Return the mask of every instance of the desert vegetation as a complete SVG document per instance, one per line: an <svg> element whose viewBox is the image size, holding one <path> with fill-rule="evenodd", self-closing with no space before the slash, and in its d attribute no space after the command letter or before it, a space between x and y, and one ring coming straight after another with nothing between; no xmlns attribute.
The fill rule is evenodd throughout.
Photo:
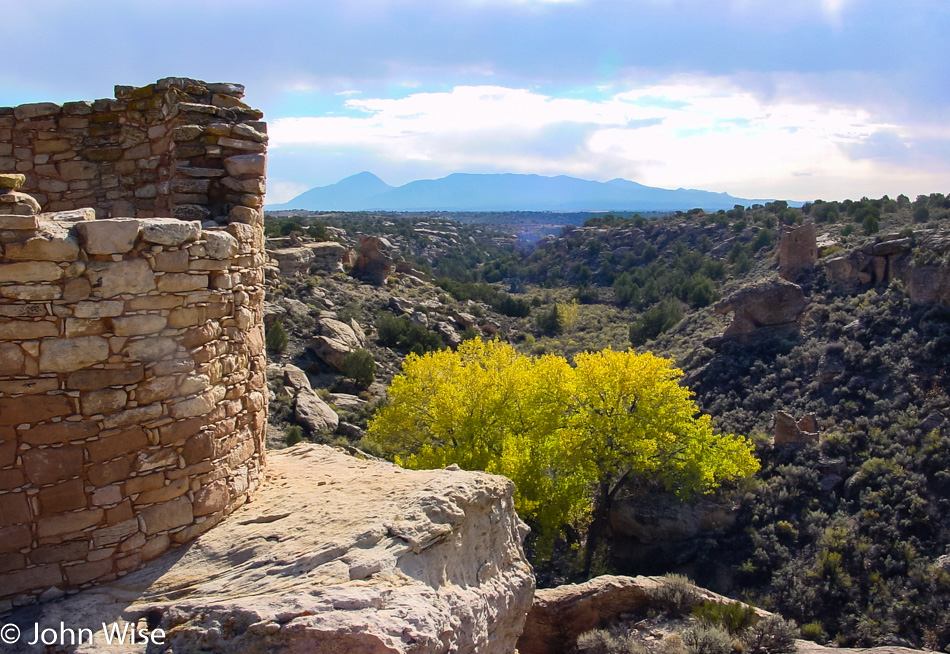
<svg viewBox="0 0 950 654"><path fill-rule="evenodd" d="M950 531L945 524L950 400L945 381L950 360L950 311L942 304L914 304L899 280L840 288L824 274L823 262L886 239L899 239L912 249L914 265L947 266L947 250L918 247L947 233L950 201L938 192L928 196L812 202L798 208L779 202L706 214L701 209L658 218L597 215L525 247L491 228L430 216L331 214L273 221L272 233L307 235L309 231L353 245L357 232L381 234L392 241L417 276L393 275L383 287L370 287L340 272L282 281L272 297L305 300L308 312L282 319L290 341L283 355L307 368L314 383L329 390L348 377L314 360L301 339L327 311L362 324L376 371L360 409L336 407L356 429L333 437L377 455L395 457L408 466L457 464L507 474L518 483L521 511L535 529L531 545L542 585L582 579L585 572L648 573L687 572L703 585L796 620L805 638L840 645L903 644L941 649L950 645L950 627L943 609L950 598ZM762 468L753 475L737 474L710 496L736 516L735 522L679 541L644 546L633 556L608 522L602 528L594 524L606 494L653 493L683 483L675 475L651 486L638 466L619 484L626 470L592 465L605 452L585 440L579 417L605 419L608 412L582 411L576 375L609 348L613 354L650 355L667 371L683 370L669 382L693 393L688 406L705 416L708 434L743 434ZM795 331L754 339L718 339L728 322L713 311L714 304L743 285L774 275L781 230L811 220L818 234L819 266L797 280L810 302ZM820 434L817 444L773 446L772 419L777 410L796 416L814 413ZM419 380L438 377L435 361L467 381L443 379L452 396L437 424L419 418L436 394ZM584 469L545 442L543 430L585 441L569 452L590 461ZM546 379L549 396L571 410L544 413L544 388L512 385L533 375ZM518 398L518 402L498 413L472 413L475 399ZM464 367L459 352L496 357L495 374ZM451 344L435 326L449 322L459 337ZM292 420L292 401L283 413L276 403L275 420ZM532 477L522 458L539 460ZM392 307L393 295L406 301L404 311ZM500 360L518 363L502 374Z"/></svg>

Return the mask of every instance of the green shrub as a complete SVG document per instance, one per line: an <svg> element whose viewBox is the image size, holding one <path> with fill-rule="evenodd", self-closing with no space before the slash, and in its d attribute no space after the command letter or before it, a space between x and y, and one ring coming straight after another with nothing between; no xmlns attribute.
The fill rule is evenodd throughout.
<svg viewBox="0 0 950 654"><path fill-rule="evenodd" d="M375 324L378 342L383 345L389 347L397 347L406 330L408 325L408 321L397 317L390 313L386 312L380 312L377 316Z"/></svg>
<svg viewBox="0 0 950 654"><path fill-rule="evenodd" d="M700 595L692 580L682 575L674 574L669 574L664 576L663 580L660 584L649 591L650 596L663 610L675 615L683 615L690 611L700 600Z"/></svg>
<svg viewBox="0 0 950 654"><path fill-rule="evenodd" d="M345 377L353 379L360 389L365 389L369 387L375 379L376 365L373 357L371 353L364 349L356 349L347 354L342 361L342 372Z"/></svg>
<svg viewBox="0 0 950 654"><path fill-rule="evenodd" d="M562 313L557 304L555 304L550 311L538 314L536 321L538 328L543 332L547 334L557 334L563 331L564 326Z"/></svg>
<svg viewBox="0 0 950 654"><path fill-rule="evenodd" d="M820 622L815 621L802 625L801 630L801 637L805 639L820 643L827 642L828 636Z"/></svg>
<svg viewBox="0 0 950 654"><path fill-rule="evenodd" d="M288 336L280 321L278 319L267 332L265 339L267 349L272 352L277 353L281 353L286 350L288 343Z"/></svg>
<svg viewBox="0 0 950 654"><path fill-rule="evenodd" d="M794 621L788 621L778 615L771 615L762 619L752 626L742 635L741 641L747 654L779 654L793 651L795 639L799 636L799 630Z"/></svg>
<svg viewBox="0 0 950 654"><path fill-rule="evenodd" d="M692 614L701 620L715 626L721 626L731 634L736 635L743 632L757 622L759 618L753 607L740 602L725 603L725 602L707 601L693 607Z"/></svg>
<svg viewBox="0 0 950 654"><path fill-rule="evenodd" d="M304 440L304 439L301 427L297 425L289 427L285 436L285 441L288 446L292 446Z"/></svg>
<svg viewBox="0 0 950 654"><path fill-rule="evenodd" d="M718 627L700 623L689 628L682 633L682 640L689 654L730 654L733 650L731 637L728 632Z"/></svg>
<svg viewBox="0 0 950 654"><path fill-rule="evenodd" d="M682 319L684 314L680 302L674 298L670 298L658 304L643 314L637 322L630 326L629 333L629 338L634 347L644 344L672 328Z"/></svg>

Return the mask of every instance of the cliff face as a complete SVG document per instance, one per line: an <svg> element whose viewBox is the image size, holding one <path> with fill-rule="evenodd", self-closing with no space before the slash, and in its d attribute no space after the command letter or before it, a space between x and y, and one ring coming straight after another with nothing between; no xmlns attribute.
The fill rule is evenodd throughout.
<svg viewBox="0 0 950 654"><path fill-rule="evenodd" d="M163 647L150 646L149 652L188 652L206 649L217 652L449 652L489 654L513 651L532 600L535 581L520 544L527 530L513 510L511 482L499 476L450 470L410 471L382 462L359 460L324 446L300 445L268 457L269 480L249 503L187 547L171 553L121 580L58 602L20 611L11 617L25 632L34 625L94 627L117 620L163 628L167 633ZM94 644L78 647L77 652L110 652L100 632Z"/></svg>

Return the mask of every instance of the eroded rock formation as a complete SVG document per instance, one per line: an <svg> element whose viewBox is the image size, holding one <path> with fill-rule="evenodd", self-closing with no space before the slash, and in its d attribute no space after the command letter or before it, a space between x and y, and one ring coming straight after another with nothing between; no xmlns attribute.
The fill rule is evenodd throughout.
<svg viewBox="0 0 950 654"><path fill-rule="evenodd" d="M774 278L745 286L714 306L717 314L734 313L733 321L722 336L743 336L752 334L760 330L792 329L797 327L797 321L807 305L802 288L795 284L779 278Z"/></svg>
<svg viewBox="0 0 950 654"><path fill-rule="evenodd" d="M311 340L307 347L326 363L338 371L342 370L343 360L347 354L365 345L366 337L359 325L352 319L347 323L329 318L321 318L316 326L320 335Z"/></svg>
<svg viewBox="0 0 950 654"><path fill-rule="evenodd" d="M878 242L866 245L847 254L825 260L822 264L829 281L838 287L853 290L863 286L899 280L903 283L911 299L915 304L950 303L950 268L942 259L950 249L950 237L945 231L929 230L917 230L912 237L895 234L882 236Z"/></svg>
<svg viewBox="0 0 950 654"><path fill-rule="evenodd" d="M148 648L149 653L207 651L253 653L326 652L507 654L513 651L532 600L534 580L520 544L527 530L513 510L511 481L493 475L449 470L407 471L387 463L356 459L324 446L302 444L270 456L268 467L273 478L256 493L255 499L182 552L164 557L148 568L123 579L121 585L107 585L27 613L14 614L12 621L46 624L92 624L121 620L166 629L165 646ZM110 649L101 642L76 648L77 653L144 652L146 647Z"/></svg>
<svg viewBox="0 0 950 654"><path fill-rule="evenodd" d="M394 252L393 246L386 238L374 236L361 236L356 260L353 269L353 275L374 284L381 285L392 272L395 264L393 256Z"/></svg>

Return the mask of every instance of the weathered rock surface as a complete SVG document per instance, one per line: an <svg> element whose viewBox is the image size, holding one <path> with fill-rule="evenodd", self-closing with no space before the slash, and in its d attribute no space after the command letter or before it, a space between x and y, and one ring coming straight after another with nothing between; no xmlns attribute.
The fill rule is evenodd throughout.
<svg viewBox="0 0 950 654"><path fill-rule="evenodd" d="M295 421L306 428L310 434L317 434L323 432L335 432L339 424L339 417L328 404L323 401L315 391L308 388L297 392L294 414Z"/></svg>
<svg viewBox="0 0 950 654"><path fill-rule="evenodd" d="M313 435L325 432L333 433L337 430L339 423L339 416L312 388L306 373L301 368L288 364L281 369L285 388L291 391L295 398L294 420Z"/></svg>
<svg viewBox="0 0 950 654"><path fill-rule="evenodd" d="M511 482L499 476L459 471L407 471L386 463L356 459L324 446L301 445L269 456L270 481L259 490L255 499L193 543L116 582L71 597L14 614L11 621L26 629L28 625L98 625L118 620L161 628L168 632L164 645L148 647L148 653L213 651L219 653L386 652L496 654L512 652L531 604L534 581L520 545L527 529L514 513ZM146 646L109 646L99 632L93 645L79 645L74 651L81 654L145 652ZM42 651L23 646L18 652Z"/></svg>
<svg viewBox="0 0 950 654"><path fill-rule="evenodd" d="M736 515L732 507L708 500L700 499L684 502L671 495L667 496L652 494L647 497L633 497L620 499L615 502L610 513L611 528L618 534L634 538L640 544L664 543L684 541L710 531L727 527L735 523Z"/></svg>
<svg viewBox="0 0 950 654"><path fill-rule="evenodd" d="M566 654L572 651L579 634L617 622L624 613L645 613L653 603L650 592L664 582L661 577L630 577L605 575L590 580L584 583L537 590L521 637L518 641L519 654ZM697 587L701 600L733 601L719 595Z"/></svg>
<svg viewBox="0 0 950 654"><path fill-rule="evenodd" d="M276 261L281 275L286 276L296 276L308 274L314 259L313 251L307 247L295 247L272 250L268 250L267 254Z"/></svg>
<svg viewBox="0 0 950 654"><path fill-rule="evenodd" d="M723 314L734 311L733 323L724 331L724 336L738 336L751 334L762 328L771 328L787 326L794 326L807 304L801 287L785 280L775 278L745 286L715 306L716 313Z"/></svg>
<svg viewBox="0 0 950 654"><path fill-rule="evenodd" d="M651 597L651 592L664 582L662 577L642 577L602 576L581 584L538 590L518 645L519 654L567 654L574 651L574 645L578 636L593 629L606 627L619 622L631 615L646 615L649 610L663 611ZM895 646L887 646L864 649L828 648L810 641L795 640L796 654L829 654L833 652L841 654L919 654L925 651ZM725 603L737 601L696 586L698 602L710 600ZM762 618L770 614L758 608L755 612Z"/></svg>
<svg viewBox="0 0 950 654"><path fill-rule="evenodd" d="M461 337L455 328L447 321L440 321L435 324L435 331L439 334L442 339L444 344L454 349L460 344L462 340Z"/></svg>
<svg viewBox="0 0 950 654"><path fill-rule="evenodd" d="M311 270L320 270L328 272L343 272L343 262L347 258L348 248L342 244L332 241L307 244L313 255L313 261L311 265Z"/></svg>
<svg viewBox="0 0 950 654"><path fill-rule="evenodd" d="M342 370L342 361L348 353L365 345L365 335L359 325L351 320L349 324L330 318L321 318L317 324L317 328L320 335L310 341L307 346L327 364L339 371Z"/></svg>
<svg viewBox="0 0 950 654"><path fill-rule="evenodd" d="M353 275L374 284L381 285L392 272L394 267L393 246L386 238L373 236L361 236L356 261L353 268Z"/></svg>

